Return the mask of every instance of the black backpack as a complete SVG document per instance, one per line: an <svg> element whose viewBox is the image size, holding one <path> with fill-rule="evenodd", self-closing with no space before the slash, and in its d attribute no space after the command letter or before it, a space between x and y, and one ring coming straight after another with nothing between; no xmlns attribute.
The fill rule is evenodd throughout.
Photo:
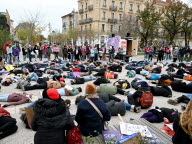
<svg viewBox="0 0 192 144"><path fill-rule="evenodd" d="M130 83L126 80L121 80L121 79L117 81L114 83L114 86L118 87L122 89L129 89L130 87Z"/></svg>
<svg viewBox="0 0 192 144"><path fill-rule="evenodd" d="M107 79L103 77L100 78L99 78L93 82L95 83L93 84L97 85L109 83L111 82Z"/></svg>

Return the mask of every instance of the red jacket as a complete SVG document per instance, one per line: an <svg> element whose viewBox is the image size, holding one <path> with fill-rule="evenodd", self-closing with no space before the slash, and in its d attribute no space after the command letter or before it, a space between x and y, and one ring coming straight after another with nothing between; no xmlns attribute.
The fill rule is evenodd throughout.
<svg viewBox="0 0 192 144"><path fill-rule="evenodd" d="M5 116L10 116L10 113L3 108L0 107L0 117Z"/></svg>

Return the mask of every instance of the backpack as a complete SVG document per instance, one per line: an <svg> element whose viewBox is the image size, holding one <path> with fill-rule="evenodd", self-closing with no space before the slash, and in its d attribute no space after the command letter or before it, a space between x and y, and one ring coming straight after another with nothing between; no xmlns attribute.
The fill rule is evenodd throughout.
<svg viewBox="0 0 192 144"><path fill-rule="evenodd" d="M139 87L139 83L141 79L142 78L135 78L131 83L132 88L137 89Z"/></svg>
<svg viewBox="0 0 192 144"><path fill-rule="evenodd" d="M69 130L67 130L66 135L67 140L67 144L81 144L83 141L81 137L81 133L77 126L74 126L73 129Z"/></svg>
<svg viewBox="0 0 192 144"><path fill-rule="evenodd" d="M114 73L111 73L106 71L104 75L105 78L108 79L117 79L118 75Z"/></svg>
<svg viewBox="0 0 192 144"><path fill-rule="evenodd" d="M136 75L136 71L135 70L131 70L127 72L127 76L132 77L134 77Z"/></svg>
<svg viewBox="0 0 192 144"><path fill-rule="evenodd" d="M142 91L142 95L139 99L140 103L141 103L141 107L144 108L149 108L153 103L153 94L147 91Z"/></svg>

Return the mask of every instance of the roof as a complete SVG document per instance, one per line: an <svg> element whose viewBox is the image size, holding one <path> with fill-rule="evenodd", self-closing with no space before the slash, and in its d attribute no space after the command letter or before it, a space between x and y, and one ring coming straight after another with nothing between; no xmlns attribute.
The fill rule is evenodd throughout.
<svg viewBox="0 0 192 144"><path fill-rule="evenodd" d="M62 18L70 16L72 16L74 14L72 13L77 14L79 13L77 12L72 12L70 13L65 15L60 18Z"/></svg>

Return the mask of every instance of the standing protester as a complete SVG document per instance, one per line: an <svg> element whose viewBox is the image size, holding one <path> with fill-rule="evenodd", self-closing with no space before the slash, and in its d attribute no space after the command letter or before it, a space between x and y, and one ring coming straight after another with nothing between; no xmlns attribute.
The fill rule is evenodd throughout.
<svg viewBox="0 0 192 144"><path fill-rule="evenodd" d="M27 54L27 50L26 46L23 46L22 51L23 57L23 61L26 61Z"/></svg>
<svg viewBox="0 0 192 144"><path fill-rule="evenodd" d="M186 51L185 47L183 47L179 49L179 62L183 62L184 56L186 52Z"/></svg>
<svg viewBox="0 0 192 144"><path fill-rule="evenodd" d="M79 53L78 47L75 47L75 61L79 61L80 60L79 57L80 56Z"/></svg>
<svg viewBox="0 0 192 144"><path fill-rule="evenodd" d="M90 46L86 46L86 55L88 60L90 57L90 53L91 47Z"/></svg>
<svg viewBox="0 0 192 144"><path fill-rule="evenodd" d="M19 62L18 60L19 54L19 49L15 46L13 46L13 50L12 54L14 58L14 64L17 66Z"/></svg>
<svg viewBox="0 0 192 144"><path fill-rule="evenodd" d="M19 43L16 43L16 47L18 48L20 54L21 48ZM20 62L20 57L18 55L18 62Z"/></svg>
<svg viewBox="0 0 192 144"><path fill-rule="evenodd" d="M148 60L149 56L150 47L147 46L145 49L145 54L144 59L147 60Z"/></svg>
<svg viewBox="0 0 192 144"><path fill-rule="evenodd" d="M43 51L43 47L41 45L39 48L39 60L42 61Z"/></svg>
<svg viewBox="0 0 192 144"><path fill-rule="evenodd" d="M172 51L173 58L173 62L176 62L178 57L178 53L179 53L178 47L174 47L176 48L173 48L173 53Z"/></svg>
<svg viewBox="0 0 192 144"><path fill-rule="evenodd" d="M150 49L149 53L148 54L148 60L152 62L153 56L155 54L153 49Z"/></svg>
<svg viewBox="0 0 192 144"><path fill-rule="evenodd" d="M75 50L77 49L73 46L70 50L71 50L70 61L73 62L74 61L74 57L76 52Z"/></svg>
<svg viewBox="0 0 192 144"><path fill-rule="evenodd" d="M95 49L93 48L91 48L90 53L90 62L93 62L95 58Z"/></svg>
<svg viewBox="0 0 192 144"><path fill-rule="evenodd" d="M192 48L190 48L189 51L189 56L187 61L189 62L192 61Z"/></svg>
<svg viewBox="0 0 192 144"><path fill-rule="evenodd" d="M170 59L170 55L171 51L170 51L169 47L165 47L165 59L168 60Z"/></svg>
<svg viewBox="0 0 192 144"><path fill-rule="evenodd" d="M12 45L10 43L9 45L6 49L7 53L7 62L8 64L12 64Z"/></svg>
<svg viewBox="0 0 192 144"><path fill-rule="evenodd" d="M158 53L157 62L161 62L163 60L164 52L163 48L162 48L158 50Z"/></svg>
<svg viewBox="0 0 192 144"><path fill-rule="evenodd" d="M86 47L84 46L83 45L81 50L82 54L82 59L83 61L86 60Z"/></svg>
<svg viewBox="0 0 192 144"><path fill-rule="evenodd" d="M37 58L39 53L37 52L39 52L38 47L39 46L35 45L33 51L35 57L35 61L37 61Z"/></svg>
<svg viewBox="0 0 192 144"><path fill-rule="evenodd" d="M48 46L49 45L45 45L44 44L43 49L44 58L47 58L46 51L46 50Z"/></svg>
<svg viewBox="0 0 192 144"><path fill-rule="evenodd" d="M50 60L50 59L52 51L50 45L46 48L46 55L48 59L49 62Z"/></svg>
<svg viewBox="0 0 192 144"><path fill-rule="evenodd" d="M94 60L97 61L98 60L99 52L97 47L94 48L95 53L95 57Z"/></svg>
<svg viewBox="0 0 192 144"><path fill-rule="evenodd" d="M104 46L102 46L102 60L105 61L106 59L106 47Z"/></svg>
<svg viewBox="0 0 192 144"><path fill-rule="evenodd" d="M119 49L120 60L122 60L123 62L124 58L124 49L122 48Z"/></svg>
<svg viewBox="0 0 192 144"><path fill-rule="evenodd" d="M82 53L80 45L78 48L79 59L82 61Z"/></svg>
<svg viewBox="0 0 192 144"><path fill-rule="evenodd" d="M110 46L109 53L109 62L113 62L114 58L114 56L115 50L113 46Z"/></svg>
<svg viewBox="0 0 192 144"><path fill-rule="evenodd" d="M58 56L60 49L57 45L54 45L52 49L54 50L52 50L55 56L55 59L58 59Z"/></svg>
<svg viewBox="0 0 192 144"><path fill-rule="evenodd" d="M63 60L67 60L67 46L64 46L62 50L63 58Z"/></svg>
<svg viewBox="0 0 192 144"><path fill-rule="evenodd" d="M29 45L28 50L29 63L30 62L32 62L32 56L31 51L32 53L32 49L31 45Z"/></svg>
<svg viewBox="0 0 192 144"><path fill-rule="evenodd" d="M7 56L8 58L7 53L6 47L7 48L8 47L10 43L8 42L7 41L3 47L3 50L4 54L3 52L6 63L7 61Z"/></svg>

